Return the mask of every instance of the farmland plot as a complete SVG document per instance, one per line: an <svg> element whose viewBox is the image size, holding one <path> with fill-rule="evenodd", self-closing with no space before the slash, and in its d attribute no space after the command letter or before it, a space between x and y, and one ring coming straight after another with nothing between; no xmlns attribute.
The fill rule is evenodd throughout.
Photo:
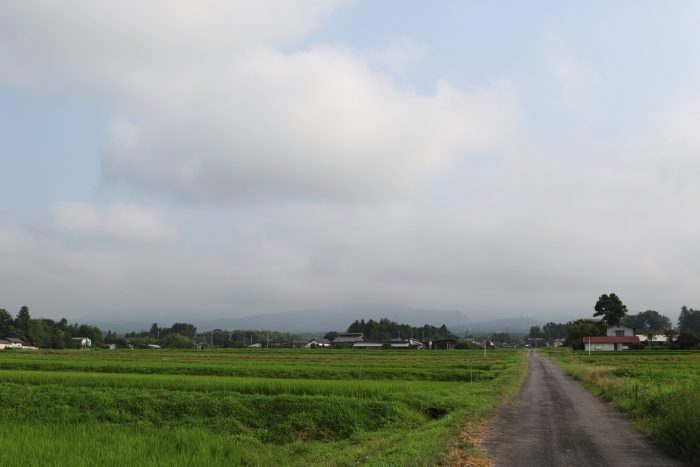
<svg viewBox="0 0 700 467"><path fill-rule="evenodd" d="M74 465L180 465L184 464L225 465L321 464L326 465L425 465L449 461L448 454L461 447L458 434L465 424L488 414L503 396L514 391L524 369L522 353L493 351L484 356L481 352L376 352L313 350L247 350L235 351L164 351L0 352L0 416L5 422L0 427L1 462L21 460L23 465L69 464Z"/></svg>

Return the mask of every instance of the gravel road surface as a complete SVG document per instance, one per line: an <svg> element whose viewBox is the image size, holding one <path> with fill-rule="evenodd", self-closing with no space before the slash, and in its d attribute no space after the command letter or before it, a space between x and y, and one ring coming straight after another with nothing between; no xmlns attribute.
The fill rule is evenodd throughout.
<svg viewBox="0 0 700 467"><path fill-rule="evenodd" d="M496 467L535 466L609 466L613 467L632 466L682 466L683 464L663 454L642 434L633 427L625 415L594 397L576 381L535 351L528 351L529 368L527 377L519 393L510 401L499 408L494 422L482 446L494 460Z"/></svg>

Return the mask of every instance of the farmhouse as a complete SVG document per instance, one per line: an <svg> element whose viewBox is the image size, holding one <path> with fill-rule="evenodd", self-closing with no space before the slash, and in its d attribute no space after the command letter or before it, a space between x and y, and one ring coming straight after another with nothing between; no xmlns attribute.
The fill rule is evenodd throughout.
<svg viewBox="0 0 700 467"><path fill-rule="evenodd" d="M333 341L333 346L336 348L352 348L354 345L356 343L365 341L363 333L345 333L341 334L338 334Z"/></svg>
<svg viewBox="0 0 700 467"><path fill-rule="evenodd" d="M635 329L625 326L612 326L607 328L606 332L606 336L582 336L585 351L608 351L627 350L632 345L641 343L639 337L635 335Z"/></svg>
<svg viewBox="0 0 700 467"><path fill-rule="evenodd" d="M303 345L303 348L320 348L331 347L331 343L329 340L321 338L314 338L307 342Z"/></svg>
<svg viewBox="0 0 700 467"><path fill-rule="evenodd" d="M1 341L0 342L1 348L22 348L24 344L24 343L21 339L10 337L9 337Z"/></svg>

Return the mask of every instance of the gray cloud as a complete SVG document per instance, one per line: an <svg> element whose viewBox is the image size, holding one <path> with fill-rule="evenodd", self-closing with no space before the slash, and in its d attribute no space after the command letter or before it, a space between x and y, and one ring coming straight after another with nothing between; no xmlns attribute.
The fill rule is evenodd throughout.
<svg viewBox="0 0 700 467"><path fill-rule="evenodd" d="M315 44L295 48L338 4L299 1L276 4L289 10L270 17L261 2L223 2L215 15L207 3L185 4L121 2L107 6L78 1L37 8L33 2L4 2L0 9L0 81L46 92L74 93L98 100L111 114L102 168L107 194L116 184L138 202L56 201L52 212L34 225L18 226L7 220L0 230L0 281L7 308L30 297L35 308L64 313L119 311L124 316L154 311L180 316L193 312L220 315L372 303L398 303L420 308L460 309L478 316L508 316L522 311L566 318L591 315L593 302L603 292L616 291L634 312L653 307L668 314L697 298L700 221L695 215L698 190L698 101L685 98L656 117L638 118L627 134L604 135L606 75L568 52L540 64L554 84L545 105L584 115L585 133L569 121L546 121L542 132L532 130L541 114L523 108L520 84L506 76L480 88L463 89L436 79L434 93L419 93L393 79L429 50L407 40L382 52ZM148 207L155 198L162 207Z"/></svg>

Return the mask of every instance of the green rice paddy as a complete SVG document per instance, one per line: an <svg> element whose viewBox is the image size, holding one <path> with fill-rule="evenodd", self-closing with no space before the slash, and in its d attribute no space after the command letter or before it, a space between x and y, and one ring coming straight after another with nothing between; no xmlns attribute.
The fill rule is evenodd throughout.
<svg viewBox="0 0 700 467"><path fill-rule="evenodd" d="M0 463L12 465L353 465L423 465L449 463L450 451L470 449L459 441L463 427L488 415L503 397L515 391L524 371L523 353L511 351L441 351L427 352L247 349L235 351L171 351L165 350L0 352L0 447Z"/></svg>

